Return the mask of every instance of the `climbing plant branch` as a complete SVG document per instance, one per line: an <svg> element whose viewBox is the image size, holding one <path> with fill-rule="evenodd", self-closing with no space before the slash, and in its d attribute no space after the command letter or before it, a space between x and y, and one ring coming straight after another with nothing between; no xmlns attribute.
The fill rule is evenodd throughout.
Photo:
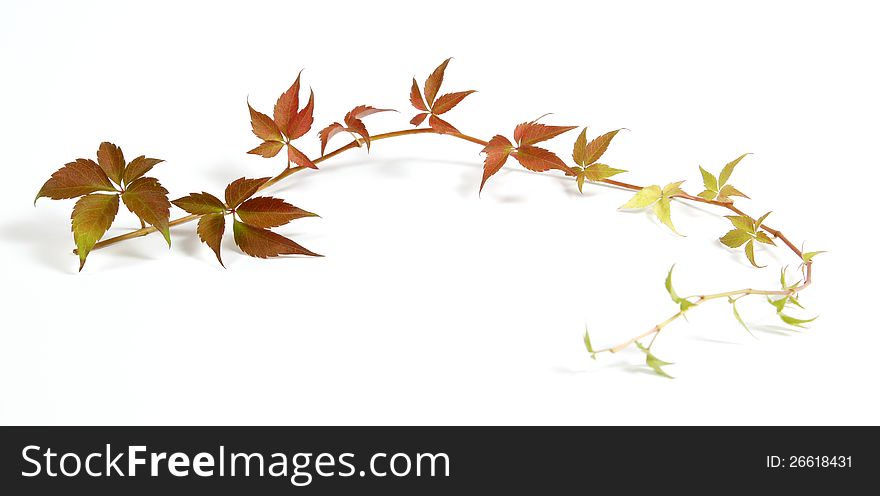
<svg viewBox="0 0 880 496"><path fill-rule="evenodd" d="M58 199L78 198L70 218L81 271L91 251L160 231L170 246L170 228L197 220L197 234L223 265L220 244L230 217L235 244L247 255L263 258L285 255L321 256L271 230L299 218L317 215L277 198L257 194L299 172L312 168L351 149L366 147L368 152L373 142L417 134L443 135L480 145L485 156L478 193L511 158L532 172L557 171L574 180L579 191L587 184L603 184L635 193L620 209L651 209L660 221L678 235L672 220L671 200L696 202L726 209L733 229L718 239L731 249L743 248L746 259L756 268L762 268L755 259L756 244L775 245L779 240L799 259L800 280L789 285L785 268L781 269L780 289L745 289L679 298L672 284L672 268L664 284L678 311L650 329L617 345L594 349L587 333L583 339L593 359L600 353L615 353L634 345L646 354L646 365L660 375L669 377L663 367L671 364L657 358L651 351L657 337L666 327L707 301L726 299L731 304L734 318L748 331L735 303L743 298L753 296L766 297L784 323L798 328L813 320L790 317L789 308L800 307L798 293L811 284L813 258L822 251L803 252L779 230L765 225L769 212L757 217L748 215L735 205L734 197L749 198L728 182L735 168L748 154L742 155L725 165L717 176L699 166L704 190L695 196L682 190L683 181L641 186L611 178L627 171L599 162L620 129L588 139L585 127L574 142L571 166L554 153L536 145L573 130L577 127L540 124L540 118L515 125L512 141L500 133L487 141L460 132L444 116L475 91L460 91L438 95L449 58L434 70L421 88L414 77L408 98L418 113L409 121L415 128L371 135L362 119L373 114L393 110L360 105L318 132L322 155L310 159L295 143L313 128L314 94L311 90L305 106L300 106L301 74L277 100L271 117L256 110L248 102L252 131L262 142L248 153L271 159L285 149L286 167L274 177L236 179L227 185L222 199L207 192L195 192L170 202L167 190L154 178L146 175L163 160L140 156L126 163L121 149L110 142L100 143L96 160L78 159L63 166L43 185L37 196ZM139 219L141 228L117 236L101 239L115 220L120 202ZM328 141L341 132L354 138L346 144L325 154ZM188 213L171 221L171 204Z"/></svg>

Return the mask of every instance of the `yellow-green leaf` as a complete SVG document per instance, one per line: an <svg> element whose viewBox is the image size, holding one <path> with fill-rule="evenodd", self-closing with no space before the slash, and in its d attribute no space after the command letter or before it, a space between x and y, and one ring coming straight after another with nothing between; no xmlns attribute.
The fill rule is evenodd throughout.
<svg viewBox="0 0 880 496"><path fill-rule="evenodd" d="M670 207L671 200L664 195L653 205L653 211L660 221L669 228L676 234L681 235L674 226L671 217L671 205Z"/></svg>
<svg viewBox="0 0 880 496"><path fill-rule="evenodd" d="M605 164L597 163L592 163L584 169L584 174L587 180L593 182L597 182L628 171L625 170L613 168Z"/></svg>
<svg viewBox="0 0 880 496"><path fill-rule="evenodd" d="M591 355L591 358L596 359L596 353L592 346L587 328L585 328L584 338L584 343L586 347L586 348Z"/></svg>
<svg viewBox="0 0 880 496"><path fill-rule="evenodd" d="M747 153L740 156L734 160L725 165L720 174L718 178L719 186L724 186L727 182L737 164L745 157L750 154Z"/></svg>
<svg viewBox="0 0 880 496"><path fill-rule="evenodd" d="M714 191L709 190L705 190L700 193L697 196L707 200L712 200L716 197L717 193Z"/></svg>
<svg viewBox="0 0 880 496"><path fill-rule="evenodd" d="M781 319L787 324L797 327L803 328L805 327L803 324L809 323L815 320L819 316L808 319L799 319L785 314L781 312L777 313Z"/></svg>
<svg viewBox="0 0 880 496"><path fill-rule="evenodd" d="M699 171L700 169L705 189L714 192L718 192L718 183L717 179L714 175L710 173L700 166L699 167Z"/></svg>
<svg viewBox="0 0 880 496"><path fill-rule="evenodd" d="M736 306L736 300L730 298L729 300L732 305L733 313L735 318L742 327L751 335L755 337L740 315Z"/></svg>
<svg viewBox="0 0 880 496"><path fill-rule="evenodd" d="M747 257L749 261L754 267L758 268L762 268L767 266L762 266L757 264L755 260L754 251L754 240L749 240L745 246L745 252Z"/></svg>
<svg viewBox="0 0 880 496"><path fill-rule="evenodd" d="M728 184L722 187L719 192L719 198L726 198L720 201L729 201L729 197L736 196L745 198L749 198L748 196L738 190L733 186Z"/></svg>
<svg viewBox="0 0 880 496"><path fill-rule="evenodd" d="M812 261L813 258L817 255L822 253L826 253L828 251L820 251L803 252L802 257L804 263L808 263Z"/></svg>
<svg viewBox="0 0 880 496"><path fill-rule="evenodd" d="M650 206L659 200L662 194L662 191L660 187L656 185L651 185L643 188L638 192L626 203L618 208L623 209L642 209Z"/></svg>
<svg viewBox="0 0 880 496"><path fill-rule="evenodd" d="M729 215L725 216L732 224L736 229L742 230L753 235L755 231L755 226L754 222L751 218L744 216L739 216Z"/></svg>
<svg viewBox="0 0 880 496"><path fill-rule="evenodd" d="M684 193L680 187L685 181L678 181L667 184L662 191L663 196L670 197L675 195Z"/></svg>
<svg viewBox="0 0 880 496"><path fill-rule="evenodd" d="M761 231L756 234L756 240L762 243L766 244L775 245L774 241L763 231Z"/></svg>
<svg viewBox="0 0 880 496"><path fill-rule="evenodd" d="M650 350L637 341L636 342L637 347L646 354L646 365L652 369L657 374L664 377L672 379L673 377L667 373L661 368L664 366L673 365L673 363L664 361L658 358L651 353Z"/></svg>

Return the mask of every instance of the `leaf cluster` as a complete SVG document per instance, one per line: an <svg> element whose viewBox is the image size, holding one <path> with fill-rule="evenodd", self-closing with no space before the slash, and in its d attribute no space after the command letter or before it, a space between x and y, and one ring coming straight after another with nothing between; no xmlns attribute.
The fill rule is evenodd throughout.
<svg viewBox="0 0 880 496"><path fill-rule="evenodd" d="M476 91L474 90L463 91L448 93L438 97L438 93L443 81L446 68L452 58L444 60L429 76L424 83L424 97L417 82L413 77L410 93L410 101L414 108L420 112L411 119L410 123L415 126L421 125L427 117L429 126L439 133L459 133L458 129L439 116L451 110L456 106L466 97Z"/></svg>
<svg viewBox="0 0 880 496"><path fill-rule="evenodd" d="M305 248L294 241L274 232L270 228L283 226L296 219L317 215L294 206L281 199L267 196L253 197L270 178L249 179L242 177L230 183L225 190L224 201L207 192L196 193L174 200L173 204L192 214L200 216L197 229L198 236L214 253L219 263L225 267L222 260L220 248L226 225L226 216L231 214L233 221L233 237L236 244L245 254L259 258L266 258L289 254L312 256L321 256Z"/></svg>
<svg viewBox="0 0 880 496"><path fill-rule="evenodd" d="M301 72L291 87L280 96L276 102L272 117L255 110L248 101L248 107L250 114L252 131L259 138L263 140L261 144L247 152L267 158L275 157L283 148L287 147L288 164L293 163L302 167L317 169L316 165L302 152L291 143L306 134L311 128L314 121L314 91L310 91L309 99L304 107L300 108L300 100Z"/></svg>
<svg viewBox="0 0 880 496"><path fill-rule="evenodd" d="M170 204L167 191L156 178L144 176L162 160L141 155L126 163L122 150L111 142L102 142L97 149L97 161L81 158L66 164L51 176L40 189L35 199L46 197L57 200L78 198L71 215L71 223L73 235L79 257L79 270L81 271L91 250L111 226L117 215L120 201L145 224L149 224L161 232L169 246L171 242L169 230Z"/></svg>
<svg viewBox="0 0 880 496"><path fill-rule="evenodd" d="M724 245L730 248L737 248L744 245L744 250L747 258L752 265L757 268L761 268L766 267L757 264L755 257L754 250L756 242L771 245L776 245L766 232L761 230L764 220L769 216L771 212L767 212L756 220L747 216L735 215L724 216L733 224L733 229L728 232L719 239Z"/></svg>
<svg viewBox="0 0 880 496"><path fill-rule="evenodd" d="M638 191L632 198L620 207L620 209L635 210L645 209L649 207L660 221L676 234L682 235L676 229L671 218L671 201L673 197L684 194L681 186L684 181L676 181L668 184L662 188L658 185L647 186Z"/></svg>

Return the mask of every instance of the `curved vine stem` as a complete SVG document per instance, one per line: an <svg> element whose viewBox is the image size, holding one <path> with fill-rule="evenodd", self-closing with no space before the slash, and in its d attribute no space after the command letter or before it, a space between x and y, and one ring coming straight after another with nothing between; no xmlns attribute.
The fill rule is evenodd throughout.
<svg viewBox="0 0 880 496"><path fill-rule="evenodd" d="M708 301L727 298L732 302L736 299L751 295L792 297L812 283L812 260L802 264L804 280L799 285L779 290L762 290L749 288L713 294L697 295L686 298L687 304L676 313L647 331L614 346L590 351L593 356L603 352L616 353L634 344L649 353L657 337L663 329L680 318L685 316L688 311ZM372 136L371 140L376 141L398 137L420 134L439 134L449 136L483 146L489 145L487 141L460 133L439 133L430 127L389 132ZM681 192L672 196L677 199L721 207L741 216L755 220L735 206L731 201L726 202L711 200ZM100 249L127 240L142 237L158 230L154 227L148 226L130 232L100 241L94 246L93 250ZM779 230L762 224L761 228L775 238L783 242L799 259L803 260L803 252L795 245ZM262 191L307 168L302 166L290 167L289 162L287 168L263 184L258 191ZM354 148L358 148L364 143L364 139L356 139L312 161L316 165ZM621 189L636 191L643 190L642 186L610 179L603 179L597 182ZM187 215L168 222L170 227L176 226L198 220L200 215ZM644 348L639 341L648 337L652 338L648 346Z"/></svg>

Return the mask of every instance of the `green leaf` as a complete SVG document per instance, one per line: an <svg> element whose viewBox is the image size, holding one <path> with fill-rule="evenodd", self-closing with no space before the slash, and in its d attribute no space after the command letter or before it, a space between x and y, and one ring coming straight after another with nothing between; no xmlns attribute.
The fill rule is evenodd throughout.
<svg viewBox="0 0 880 496"><path fill-rule="evenodd" d="M740 315L736 306L736 300L729 298L729 300L732 305L733 313L736 319L743 328L751 335L755 337Z"/></svg>
<svg viewBox="0 0 880 496"><path fill-rule="evenodd" d="M805 252L802 254L802 258L804 263L808 263L811 262L814 257L819 254L823 253L827 253L827 251L813 251L809 252Z"/></svg>
<svg viewBox="0 0 880 496"><path fill-rule="evenodd" d="M819 316L808 319L800 319L786 315L780 311L778 314L782 321L790 325L801 328L805 327L803 324L809 323L815 320Z"/></svg>
<svg viewBox="0 0 880 496"><path fill-rule="evenodd" d="M613 168L605 164L595 163L588 166L584 169L584 174L587 180L593 182L597 182L628 171L625 170Z"/></svg>
<svg viewBox="0 0 880 496"><path fill-rule="evenodd" d="M750 154L747 153L740 156L734 160L725 165L721 172L719 176L719 186L724 186L727 182L737 164L745 157Z"/></svg>
<svg viewBox="0 0 880 496"><path fill-rule="evenodd" d="M664 195L653 206L653 211L660 221L669 228L676 234L683 236L682 234L678 232L672 222L671 213L670 199Z"/></svg>
<svg viewBox="0 0 880 496"><path fill-rule="evenodd" d="M650 206L659 200L662 195L662 189L657 185L651 185L643 188L638 192L626 203L618 208L623 209L642 209Z"/></svg>
<svg viewBox="0 0 880 496"><path fill-rule="evenodd" d="M658 358L650 352L651 351L636 340L636 346L646 354L646 365L652 369L657 375L672 379L674 378L662 369L662 366L673 365L673 363L664 361Z"/></svg>
<svg viewBox="0 0 880 496"><path fill-rule="evenodd" d="M756 220L755 223L755 230L757 231L762 226L764 221L772 212L767 212Z"/></svg>
<svg viewBox="0 0 880 496"><path fill-rule="evenodd" d="M119 203L119 197L115 194L107 194L93 193L81 197L74 206L71 218L74 240L77 247L80 261L79 271L81 271L89 253L94 246L101 238L111 225L118 211Z"/></svg>
<svg viewBox="0 0 880 496"><path fill-rule="evenodd" d="M789 297L783 297L775 300L768 297L767 300L776 310L778 314L783 311Z"/></svg>
<svg viewBox="0 0 880 496"><path fill-rule="evenodd" d="M584 341L586 348L591 355L591 358L595 360L596 358L596 353L592 346L587 328L585 328Z"/></svg>
<svg viewBox="0 0 880 496"><path fill-rule="evenodd" d="M738 248L748 241L752 239L750 234L740 229L733 229L720 238L719 239L723 244L731 248Z"/></svg>
<svg viewBox="0 0 880 496"><path fill-rule="evenodd" d="M719 188L717 179L714 175L710 173L700 166L699 167L703 180L704 186L708 191L717 192Z"/></svg>

